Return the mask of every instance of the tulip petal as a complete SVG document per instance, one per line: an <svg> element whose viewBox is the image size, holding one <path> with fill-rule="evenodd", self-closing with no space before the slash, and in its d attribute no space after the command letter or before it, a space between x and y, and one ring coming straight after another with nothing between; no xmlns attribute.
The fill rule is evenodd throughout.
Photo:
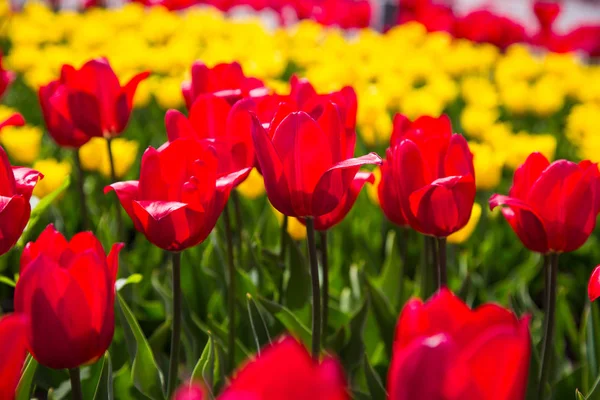
<svg viewBox="0 0 600 400"><path fill-rule="evenodd" d="M346 133L340 117L340 110L334 103L326 102L323 107L323 110L317 121L323 132L327 136L330 148L332 162L335 163L347 158L345 156L346 148L345 137Z"/></svg>
<svg viewBox="0 0 600 400"><path fill-rule="evenodd" d="M381 208L387 218L396 225L403 226L407 226L408 224L407 220L402 210L402 201L399 194L399 183L395 181L391 167L393 164L393 157L391 154L391 149L387 149L387 158L383 162L380 169L381 171L381 178L377 188L378 199Z"/></svg>
<svg viewBox="0 0 600 400"><path fill-rule="evenodd" d="M588 285L588 296L591 303L600 297L600 266L597 266L593 271L590 277Z"/></svg>
<svg viewBox="0 0 600 400"><path fill-rule="evenodd" d="M171 142L179 138L192 138L196 137L196 133L193 127L188 119L178 110L171 109L166 112L165 117L165 123L168 140Z"/></svg>
<svg viewBox="0 0 600 400"><path fill-rule="evenodd" d="M112 247L107 257L107 263L110 277L112 281L113 287L116 280L119 264L119 255L120 251L124 248L125 244L123 243L115 243Z"/></svg>
<svg viewBox="0 0 600 400"><path fill-rule="evenodd" d="M196 98L189 112L189 120L195 131L198 138L203 139L213 138L215 139L224 140L226 133L226 123L231 107L228 102L224 99L211 94L202 94Z"/></svg>
<svg viewBox="0 0 600 400"><path fill-rule="evenodd" d="M127 102L127 106L130 110L133 106L133 102L136 90L140 83L149 77L150 73L149 71L144 71L133 76L122 89L126 96Z"/></svg>
<svg viewBox="0 0 600 400"><path fill-rule="evenodd" d="M171 251L178 251L189 243L195 241L196 237L194 235L198 224L202 224L204 219L203 217L204 213L190 212L194 217L194 225L192 226L187 214L187 204L176 202L160 201L156 202L150 201L133 201L133 209L135 217L140 221L141 230L150 242L163 249Z"/></svg>
<svg viewBox="0 0 600 400"><path fill-rule="evenodd" d="M22 195L16 195L12 197L0 196L0 255L4 254L14 246L18 240L27 224L30 216L30 207L29 202Z"/></svg>
<svg viewBox="0 0 600 400"><path fill-rule="evenodd" d="M470 175L475 176L473 161L473 156L470 150L467 142L463 135L456 134L452 134L447 150L444 162L444 172L445 176L453 176Z"/></svg>
<svg viewBox="0 0 600 400"><path fill-rule="evenodd" d="M117 182L105 187L104 192L105 195L112 191L116 193L121 205L133 222L137 230L143 230L139 220L135 216L133 209L133 201L138 199L139 195L139 181L125 181L123 182Z"/></svg>
<svg viewBox="0 0 600 400"><path fill-rule="evenodd" d="M419 225L419 221L411 210L411 207L409 199L412 193L426 186L430 180L431 176L425 164L422 153L417 145L410 140L403 140L396 148L392 149L394 165L390 165L393 175L394 182L397 182L399 191L399 197L402 203L402 209L404 214L411 226L416 230Z"/></svg>
<svg viewBox="0 0 600 400"><path fill-rule="evenodd" d="M16 185L14 173L9 161L8 156L5 151L1 146L0 148L0 195L5 196L11 196L17 193L17 185Z"/></svg>
<svg viewBox="0 0 600 400"><path fill-rule="evenodd" d="M56 230L53 224L49 224L39 236L35 242L30 242L26 244L21 256L20 263L20 274L24 273L25 269L40 253L43 249L45 255L57 262L59 262L61 254L67 249L69 244L63 234Z"/></svg>
<svg viewBox="0 0 600 400"><path fill-rule="evenodd" d="M25 125L25 121L23 117L20 113L15 113L2 122L0 124L0 130L5 127L8 126L21 126Z"/></svg>
<svg viewBox="0 0 600 400"><path fill-rule="evenodd" d="M42 180L44 176L39 172L29 168L21 167L13 167L12 169L14 176L16 187L16 192L23 195L27 198L30 198L36 185L41 178Z"/></svg>
<svg viewBox="0 0 600 400"><path fill-rule="evenodd" d="M542 154L538 152L534 152L528 156L525 162L515 170L513 184L509 192L509 196L526 201L530 190L542 173L550 164L546 157Z"/></svg>
<svg viewBox="0 0 600 400"><path fill-rule="evenodd" d="M402 140L411 127L412 123L408 117L402 114L398 113L394 115L393 122L393 129L390 141L390 145L393 147L399 144Z"/></svg>
<svg viewBox="0 0 600 400"><path fill-rule="evenodd" d="M27 328L29 321L27 317L21 314L13 314L0 317L0 359L2 359L2 363L0 363L0 398L9 400L14 399L16 390L27 354Z"/></svg>

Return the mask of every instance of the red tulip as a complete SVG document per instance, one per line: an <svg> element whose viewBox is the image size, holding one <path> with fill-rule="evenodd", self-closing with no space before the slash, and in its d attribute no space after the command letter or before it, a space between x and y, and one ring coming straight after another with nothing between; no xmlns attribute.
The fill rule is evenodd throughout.
<svg viewBox="0 0 600 400"><path fill-rule="evenodd" d="M181 386L173 395L172 400L203 400L206 398L205 393L203 386L197 383L192 382L186 383Z"/></svg>
<svg viewBox="0 0 600 400"><path fill-rule="evenodd" d="M18 240L27 224L31 213L30 200L33 190L39 179L43 178L42 174L29 168L19 167L11 167L7 155L2 147L0 147L0 255L4 254L13 247Z"/></svg>
<svg viewBox="0 0 600 400"><path fill-rule="evenodd" d="M349 136L343 126L337 106L330 102L324 105L319 116L315 119L305 112L289 112L290 106L283 103L269 127L270 134L263 128L258 120L254 120L253 136L257 158L264 177L266 192L273 206L284 215L296 217L319 217L334 211L343 201L357 175L361 166L368 164L380 164L381 160L375 153L352 159L354 138Z"/></svg>
<svg viewBox="0 0 600 400"><path fill-rule="evenodd" d="M54 369L75 368L87 363L93 362L103 355L111 343L114 330L114 315L115 283L118 267L118 254L124 244L114 244L107 257L98 239L90 232L79 233L68 242L62 234L55 230L54 226L49 225L35 242L28 243L23 251L21 259L20 277L15 290L15 310L29 317L30 325L28 331L29 350L39 363Z"/></svg>
<svg viewBox="0 0 600 400"><path fill-rule="evenodd" d="M0 53L0 97L2 97L5 93L9 86L14 80L15 79L15 75L13 72L5 70L2 65L2 60L3 56L1 52Z"/></svg>
<svg viewBox="0 0 600 400"><path fill-rule="evenodd" d="M438 237L445 237L457 231L466 225L469 220L475 196L475 185L473 159L465 138L458 134L452 134L450 119L446 115L439 118L421 117L412 123L405 116L396 116L391 141L391 146L388 150L386 164L382 171L382 189L389 193L383 196L386 213L394 222L402 224L401 213L411 227L421 233ZM401 205L401 209L396 208L398 200Z"/></svg>
<svg viewBox="0 0 600 400"><path fill-rule="evenodd" d="M5 127L10 126L21 126L25 125L25 121L21 114L19 113L15 113L9 117L5 120L1 122L0 123L0 130Z"/></svg>
<svg viewBox="0 0 600 400"><path fill-rule="evenodd" d="M217 150L219 156L218 176L224 176L238 171L242 173L236 181L236 185L242 182L247 177L254 165L255 160L254 149L251 134L252 120L247 110L254 107L249 100L241 100L232 107L226 100L211 94L203 94L197 98L190 110L188 119L177 110L168 110L165 117L165 123L168 137L171 142L181 138L189 138L210 142Z"/></svg>
<svg viewBox="0 0 600 400"><path fill-rule="evenodd" d="M160 248L171 251L181 251L202 242L213 229L228 199L230 191L244 171L239 171L222 177L218 176L218 154L208 143L186 138L182 138L162 146L157 150L151 147L146 150L142 158L139 181L129 181L115 183L105 188L105 193L115 190L123 207L139 232L143 233L149 241Z"/></svg>
<svg viewBox="0 0 600 400"><path fill-rule="evenodd" d="M558 17L561 11L561 4L555 1L542 0L538 0L534 2L533 8L534 12L540 24L541 31L552 31L552 26Z"/></svg>
<svg viewBox="0 0 600 400"><path fill-rule="evenodd" d="M591 302L595 301L600 296L600 265L593 270L588 285L588 296Z"/></svg>
<svg viewBox="0 0 600 400"><path fill-rule="evenodd" d="M65 136L72 136L77 135L79 139L72 139L68 141L72 147L80 142L79 133L70 133L69 125L91 137L111 137L118 136L125 128L130 118L135 92L139 83L148 77L149 72L145 72L135 75L125 86L121 86L117 77L106 59L98 58L87 62L78 70L69 65L64 65L61 72L60 85L50 83L40 94L40 98L48 98L48 104L44 104L45 100L40 103L48 110L43 112L49 128L57 131L52 133L54 138L63 141ZM53 115L57 112L61 117Z"/></svg>
<svg viewBox="0 0 600 400"><path fill-rule="evenodd" d="M27 353L27 317L20 314L12 314L0 318L0 360L3 360L0 364L0 399L7 400L13 400L15 397L15 391L21 376L22 370Z"/></svg>
<svg viewBox="0 0 600 400"><path fill-rule="evenodd" d="M515 43L523 42L528 38L524 27L518 23L508 18L494 14L486 10L476 10L460 18L457 18L454 27L454 35L459 38L463 38L472 41L484 43L490 43L504 49Z"/></svg>
<svg viewBox="0 0 600 400"><path fill-rule="evenodd" d="M246 77L243 72L241 65L235 62L229 64L223 63L210 68L200 62L196 62L192 65L191 74L191 81L187 81L182 84L182 92L186 102L187 108L190 109L198 96L202 94L211 93L219 97L223 97L232 105L242 98L268 95L268 89L264 87L263 82L256 78Z"/></svg>
<svg viewBox="0 0 600 400"><path fill-rule="evenodd" d="M527 159L515 172L513 183L508 196L495 194L489 199L490 209L503 205L502 213L524 245L530 250L542 253L574 251L583 245L595 227L597 214L600 210L600 173L596 165L586 160L578 164L564 160L555 161L551 164L541 153L533 153Z"/></svg>
<svg viewBox="0 0 600 400"><path fill-rule="evenodd" d="M309 399L330 400L343 400L350 399L346 389L346 384L342 368L336 360L330 357L325 358L320 364L315 364L302 344L289 336L280 341L263 349L256 359L250 361L238 371L229 386L225 388L218 400L239 400L243 399L262 400L305 400Z"/></svg>
<svg viewBox="0 0 600 400"><path fill-rule="evenodd" d="M418 299L409 300L401 313L396 330L392 360L388 376L388 392L390 400L428 400L432 399L455 400L517 400L525 398L530 355L529 317L518 319L513 313L497 305L487 304L473 310L445 288L425 303Z"/></svg>

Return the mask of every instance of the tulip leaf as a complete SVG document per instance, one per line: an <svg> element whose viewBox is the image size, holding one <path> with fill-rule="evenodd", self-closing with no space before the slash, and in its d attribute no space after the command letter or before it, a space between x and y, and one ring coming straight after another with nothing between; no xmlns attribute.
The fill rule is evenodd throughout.
<svg viewBox="0 0 600 400"><path fill-rule="evenodd" d="M586 400L586 399L581 392L577 389L576 390L576 400Z"/></svg>
<svg viewBox="0 0 600 400"><path fill-rule="evenodd" d="M293 335L299 338L309 349L312 344L312 334L309 328L304 325L296 315L287 308L269 300L259 296L257 301L269 312Z"/></svg>
<svg viewBox="0 0 600 400"><path fill-rule="evenodd" d="M90 366L84 368L88 369L87 370L84 376L83 369L81 374L82 382L81 382L83 398L89 399L93 399L96 392L99 386L101 377L106 363L106 356L101 356L98 361Z"/></svg>
<svg viewBox="0 0 600 400"><path fill-rule="evenodd" d="M363 303L361 307L352 318L350 322L350 330L351 334L348 342L340 352L340 356L343 362L347 372L351 372L360 365L365 351L365 345L363 339L363 335L367 319L369 307L368 297Z"/></svg>
<svg viewBox="0 0 600 400"><path fill-rule="evenodd" d="M132 360L131 375L134 385L141 393L154 400L161 400L165 398L162 390L163 384L163 377L152 352L150 346L133 314L119 293L117 293L118 303L118 310L125 336Z"/></svg>
<svg viewBox="0 0 600 400"><path fill-rule="evenodd" d="M94 394L93 399L96 400L114 400L113 376L112 363L109 352L107 350L103 358L104 361L100 376Z"/></svg>
<svg viewBox="0 0 600 400"><path fill-rule="evenodd" d="M378 286L387 297L394 310L398 308L402 297L402 292L404 280L404 273L405 267L402 263L402 258L400 254L398 236L395 231L390 230L386 238L385 245L385 261L380 275L377 280ZM406 237L399 240L406 240Z"/></svg>
<svg viewBox="0 0 600 400"><path fill-rule="evenodd" d="M372 283L370 279L366 279L375 318L378 326L380 335L382 338L385 345L387 354L393 354L393 337L396 321L396 317L388 300L379 288L378 288Z"/></svg>
<svg viewBox="0 0 600 400"><path fill-rule="evenodd" d="M288 261L290 268L290 273L286 288L285 297L285 303L288 308L294 310L302 308L307 302L309 298L311 281L307 259L299 248L298 244L289 238L287 238L289 251L288 252Z"/></svg>
<svg viewBox="0 0 600 400"><path fill-rule="evenodd" d="M25 364L24 370L16 390L15 400L30 400L33 387L33 379L38 366L38 362L30 355L28 355Z"/></svg>
<svg viewBox="0 0 600 400"><path fill-rule="evenodd" d="M363 360L364 366L364 370L368 388L370 393L373 400L385 400L387 397L387 393L380 377L369 361L367 354L364 354Z"/></svg>
<svg viewBox="0 0 600 400"><path fill-rule="evenodd" d="M212 335L209 335L209 338L200 358L193 369L191 381L198 382L203 382L204 386L212 392L216 383L214 378L216 372L216 376L219 377L219 358L214 339Z"/></svg>
<svg viewBox="0 0 600 400"><path fill-rule="evenodd" d="M6 284L6 285L14 288L15 286L16 288L16 282L5 276L0 276L0 283Z"/></svg>

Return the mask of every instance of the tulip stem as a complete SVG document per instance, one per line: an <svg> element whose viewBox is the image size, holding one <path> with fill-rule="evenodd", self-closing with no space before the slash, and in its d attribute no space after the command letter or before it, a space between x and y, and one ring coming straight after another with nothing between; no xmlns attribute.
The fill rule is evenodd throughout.
<svg viewBox="0 0 600 400"><path fill-rule="evenodd" d="M447 242L445 237L439 237L437 240L439 247L438 261L437 282L438 289L447 286Z"/></svg>
<svg viewBox="0 0 600 400"><path fill-rule="evenodd" d="M234 371L235 365L235 308L236 274L234 262L234 254L232 233L231 220L228 204L226 205L223 214L225 227L226 241L227 246L228 288L227 292L228 296L228 317L229 321L228 342L228 363L230 372Z"/></svg>
<svg viewBox="0 0 600 400"><path fill-rule="evenodd" d="M284 276L286 261L287 239L288 217L284 215L283 220L281 225L280 236L279 263L282 269L280 276L279 283L279 302L282 303L284 287Z"/></svg>
<svg viewBox="0 0 600 400"><path fill-rule="evenodd" d="M82 392L79 367L69 369L69 373L71 382L71 391L72 397L71 395L72 400L83 400Z"/></svg>
<svg viewBox="0 0 600 400"><path fill-rule="evenodd" d="M539 387L538 390L538 399L545 399L546 385L549 378L552 361L553 349L553 340L555 325L555 315L557 288L558 262L559 255L555 253L549 256L548 273L546 293L546 312L544 324L544 335L542 348Z"/></svg>
<svg viewBox="0 0 600 400"><path fill-rule="evenodd" d="M173 300L173 319L171 344L169 370L167 384L167 397L170 398L174 391L177 383L179 361L181 330L181 305L182 301L180 272L181 256L181 252L172 252L172 278Z"/></svg>
<svg viewBox="0 0 600 400"><path fill-rule="evenodd" d="M77 184L80 204L79 203L81 221L81 225L84 231L91 229L88 214L85 191L84 188L85 176L84 174L78 149L74 149L74 159L77 171L78 180Z"/></svg>
<svg viewBox="0 0 600 400"><path fill-rule="evenodd" d="M109 159L111 179L111 183L117 183L117 176L115 167L114 156L112 150L112 138L108 137L106 139ZM124 240L123 235L123 224L120 204L116 208L116 212L117 234L118 241Z"/></svg>
<svg viewBox="0 0 600 400"><path fill-rule="evenodd" d="M313 308L312 317L312 357L315 362L319 362L320 348L321 320L320 310L321 306L319 279L319 271L315 238L314 221L312 217L306 217L307 239L310 264L310 270L312 285Z"/></svg>
<svg viewBox="0 0 600 400"><path fill-rule="evenodd" d="M328 316L329 294L329 267L327 246L327 231L320 231L321 259L321 265L323 278L322 287L322 305L322 336L323 340L326 340L327 329L328 325Z"/></svg>
<svg viewBox="0 0 600 400"><path fill-rule="evenodd" d="M436 291L441 288L440 283L440 279L441 275L439 272L440 265L439 264L439 260L438 247L437 243L436 238L428 236L430 251L431 249L432 259L433 273L435 278L431 278L436 280Z"/></svg>

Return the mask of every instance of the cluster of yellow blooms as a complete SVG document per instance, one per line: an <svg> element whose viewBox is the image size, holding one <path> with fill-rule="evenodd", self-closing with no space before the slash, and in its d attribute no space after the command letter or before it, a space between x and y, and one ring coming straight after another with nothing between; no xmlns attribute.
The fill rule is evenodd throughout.
<svg viewBox="0 0 600 400"><path fill-rule="evenodd" d="M34 89L58 77L61 66L66 63L78 67L92 57L106 56L122 80L144 70L152 71L152 76L140 85L135 98L135 107L143 107L153 99L163 108L183 107L181 82L188 78L191 64L198 59L210 66L220 62L239 61L246 74L262 79L276 92L284 92L289 85L283 79L291 70L308 78L318 91L332 91L351 84L359 94L358 131L366 147L382 149L390 139L393 113L400 112L413 119L421 115L438 116L446 111L459 125L454 128L468 137L475 160L477 187L488 192L498 186L504 168L515 169L532 151L540 151L550 159L555 158L557 127L566 126L566 136L583 157L599 161L600 140L593 130L600 125L600 66L584 64L575 54L535 54L525 46L515 45L502 54L495 46L454 39L445 33L429 33L419 24L411 23L396 27L384 34L367 29L351 32L325 27L305 20L294 26L269 29L259 18L231 19L211 8L194 8L177 14L157 6L146 9L136 4L128 4L118 9L93 9L84 13L68 12L55 13L39 3L27 3L23 11L14 15L3 9L8 23L4 28L12 45L6 60L6 67L22 75L26 83ZM0 141L15 160L29 165L37 159L42 134L38 127L27 126L3 130ZM108 163L103 144L93 140L80 153L85 168L107 174ZM119 157L118 174L126 173L138 154L137 143L114 141ZM256 172L239 190L250 197L261 195L260 177ZM522 130L523 121L533 132Z"/></svg>

